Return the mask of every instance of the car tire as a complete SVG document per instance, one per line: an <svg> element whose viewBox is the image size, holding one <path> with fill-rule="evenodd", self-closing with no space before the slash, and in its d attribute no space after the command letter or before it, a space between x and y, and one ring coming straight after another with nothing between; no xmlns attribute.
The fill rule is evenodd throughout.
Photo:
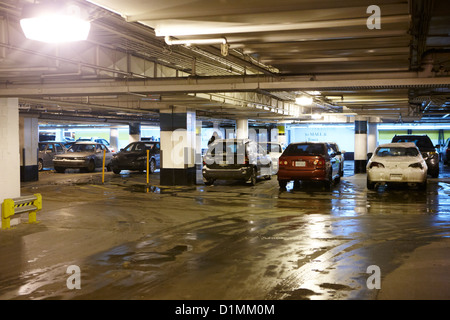
<svg viewBox="0 0 450 320"><path fill-rule="evenodd" d="M113 173L118 174L120 174L121 170L122 169L116 168L113 167L112 169Z"/></svg>
<svg viewBox="0 0 450 320"><path fill-rule="evenodd" d="M90 161L87 168L86 168L88 172L94 172L95 170L95 162L92 160L90 160Z"/></svg>
<svg viewBox="0 0 450 320"><path fill-rule="evenodd" d="M372 190L375 188L375 183L371 181L368 179L367 180L367 189Z"/></svg>
<svg viewBox="0 0 450 320"><path fill-rule="evenodd" d="M324 187L326 191L331 191L333 186L333 181L334 183L333 178L331 171L328 178L329 179L324 181Z"/></svg>
<svg viewBox="0 0 450 320"><path fill-rule="evenodd" d="M256 168L253 168L252 171L249 181L250 183L250 185L255 186L257 181L257 172Z"/></svg>
<svg viewBox="0 0 450 320"><path fill-rule="evenodd" d="M54 167L55 171L58 173L65 173L65 168L59 167Z"/></svg>
<svg viewBox="0 0 450 320"><path fill-rule="evenodd" d="M156 163L154 159L152 159L149 164L149 173L152 174L155 172L156 168Z"/></svg>
<svg viewBox="0 0 450 320"><path fill-rule="evenodd" d="M41 160L40 158L38 161L38 171L42 171L44 167L43 162L42 158Z"/></svg>
<svg viewBox="0 0 450 320"><path fill-rule="evenodd" d="M423 181L425 182L419 184L419 186L418 186L420 190L426 190L427 188L427 181Z"/></svg>
<svg viewBox="0 0 450 320"><path fill-rule="evenodd" d="M287 185L287 181L285 180L280 180L278 181L279 185L280 189L281 189L285 190Z"/></svg>
<svg viewBox="0 0 450 320"><path fill-rule="evenodd" d="M214 182L216 180L212 179L203 179L205 185L207 186L211 186Z"/></svg>

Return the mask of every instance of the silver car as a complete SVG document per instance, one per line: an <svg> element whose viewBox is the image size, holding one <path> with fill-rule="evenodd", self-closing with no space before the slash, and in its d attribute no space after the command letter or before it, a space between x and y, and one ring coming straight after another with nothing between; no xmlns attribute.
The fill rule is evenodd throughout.
<svg viewBox="0 0 450 320"><path fill-rule="evenodd" d="M53 167L53 160L54 156L66 152L67 148L65 147L63 143L59 142L48 141L46 142L39 142L38 163L38 167L39 171L41 171L45 168Z"/></svg>
<svg viewBox="0 0 450 320"><path fill-rule="evenodd" d="M105 151L105 166L109 171L111 168L112 153L105 145L93 142L76 142L63 154L55 156L53 160L55 171L62 173L68 168L79 169L82 171L93 172L97 168L101 168L103 164L103 155Z"/></svg>

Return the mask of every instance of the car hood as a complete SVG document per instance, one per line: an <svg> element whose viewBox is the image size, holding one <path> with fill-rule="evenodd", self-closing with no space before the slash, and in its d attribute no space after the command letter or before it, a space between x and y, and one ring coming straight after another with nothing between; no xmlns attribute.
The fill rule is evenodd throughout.
<svg viewBox="0 0 450 320"><path fill-rule="evenodd" d="M421 162L425 160L421 157L419 156L417 157L408 156L404 156L388 157L390 156L385 157L373 156L370 160L373 162L387 163L394 164L410 164L416 162Z"/></svg>
<svg viewBox="0 0 450 320"><path fill-rule="evenodd" d="M96 153L88 152L76 152L72 153L72 152L70 153L65 153L55 157L73 158L84 157L94 156L95 154Z"/></svg>

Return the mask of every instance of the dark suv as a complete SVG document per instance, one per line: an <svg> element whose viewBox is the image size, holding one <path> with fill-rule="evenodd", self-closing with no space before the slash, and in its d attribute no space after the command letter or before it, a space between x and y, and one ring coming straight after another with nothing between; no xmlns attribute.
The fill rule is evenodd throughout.
<svg viewBox="0 0 450 320"><path fill-rule="evenodd" d="M395 135L392 140L393 143L398 142L414 142L420 151L428 167L428 174L435 178L439 177L439 155L436 150L430 138L426 135Z"/></svg>
<svg viewBox="0 0 450 320"><path fill-rule="evenodd" d="M256 184L257 177L262 176L267 179L271 179L272 169L272 162L270 156L267 155L264 149L259 146L256 142L248 139L218 139L208 146L208 150L203 159L203 167L202 171L204 184L209 185L213 184L215 180L243 180L248 182L252 185Z"/></svg>

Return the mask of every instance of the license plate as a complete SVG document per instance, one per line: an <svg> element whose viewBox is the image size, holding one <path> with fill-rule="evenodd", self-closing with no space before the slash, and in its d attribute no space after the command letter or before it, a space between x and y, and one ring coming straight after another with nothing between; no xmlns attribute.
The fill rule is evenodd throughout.
<svg viewBox="0 0 450 320"><path fill-rule="evenodd" d="M306 162L304 161L295 161L295 166L300 167L304 167L306 166Z"/></svg>
<svg viewBox="0 0 450 320"><path fill-rule="evenodd" d="M402 180L402 174L391 174L390 177L391 180Z"/></svg>

